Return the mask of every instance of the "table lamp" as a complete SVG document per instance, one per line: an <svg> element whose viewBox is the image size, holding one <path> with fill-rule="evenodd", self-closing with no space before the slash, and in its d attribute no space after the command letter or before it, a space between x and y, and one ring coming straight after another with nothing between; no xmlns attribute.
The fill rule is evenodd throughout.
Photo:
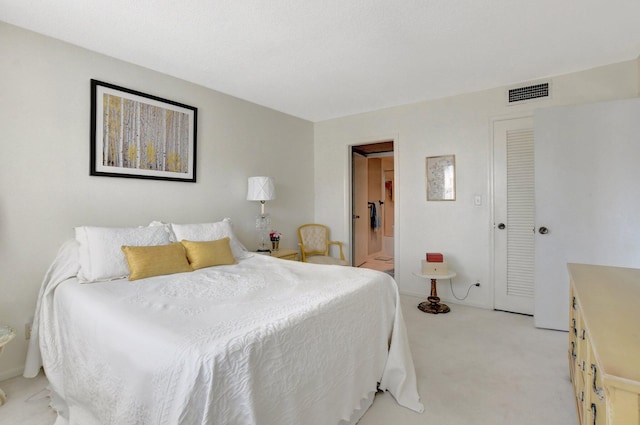
<svg viewBox="0 0 640 425"><path fill-rule="evenodd" d="M261 212L256 218L256 228L258 232L258 252L269 252L269 231L271 224L270 216L265 211L265 202L276 199L274 182L271 177L259 176L248 178L248 183L247 200L254 201L260 201L261 205Z"/></svg>

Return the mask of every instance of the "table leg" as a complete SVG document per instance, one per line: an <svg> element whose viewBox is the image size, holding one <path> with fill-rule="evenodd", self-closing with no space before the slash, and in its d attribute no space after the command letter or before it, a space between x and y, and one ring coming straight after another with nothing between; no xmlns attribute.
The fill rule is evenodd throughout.
<svg viewBox="0 0 640 425"><path fill-rule="evenodd" d="M0 406L4 405L6 402L7 398L5 393L1 388L0 391ZM1 357L4 347L4 345L9 341L4 341L0 347L0 357Z"/></svg>
<svg viewBox="0 0 640 425"><path fill-rule="evenodd" d="M437 279L431 279L431 290L430 295L427 300L419 304L418 307L421 311L428 313L435 314L446 313L450 312L450 308L445 304L440 304L440 299L437 294Z"/></svg>

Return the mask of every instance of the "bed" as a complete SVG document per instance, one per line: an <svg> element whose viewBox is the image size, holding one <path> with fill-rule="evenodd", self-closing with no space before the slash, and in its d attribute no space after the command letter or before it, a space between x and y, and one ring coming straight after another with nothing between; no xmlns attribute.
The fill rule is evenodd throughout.
<svg viewBox="0 0 640 425"><path fill-rule="evenodd" d="M278 424L318 425L355 423L370 405L377 390L389 391L400 405L421 413L422 409L395 281L383 272L347 267L307 264L248 253L234 237L228 221L208 224L155 226L154 236L137 234L150 230L120 229L97 228L76 228L76 239L65 242L45 277L36 308L33 333L25 367L25 377L35 376L42 365L49 379L52 404L58 412L57 424L137 424ZM133 266L122 277L122 244L163 246L182 240L218 241L224 235L233 254L230 262L191 271L156 275L129 281L135 272Z"/></svg>

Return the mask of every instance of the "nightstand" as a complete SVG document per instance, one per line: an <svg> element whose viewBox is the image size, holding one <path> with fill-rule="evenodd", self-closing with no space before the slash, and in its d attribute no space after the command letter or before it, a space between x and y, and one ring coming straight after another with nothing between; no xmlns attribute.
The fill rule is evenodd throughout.
<svg viewBox="0 0 640 425"><path fill-rule="evenodd" d="M15 332L10 327L6 326L0 326L0 356L1 356L4 346L12 340L15 336ZM6 396L3 390L0 388L0 406L6 402Z"/></svg>
<svg viewBox="0 0 640 425"><path fill-rule="evenodd" d="M271 251L271 256L274 257L287 260L298 261L298 252L297 250L287 249L280 249L276 251Z"/></svg>

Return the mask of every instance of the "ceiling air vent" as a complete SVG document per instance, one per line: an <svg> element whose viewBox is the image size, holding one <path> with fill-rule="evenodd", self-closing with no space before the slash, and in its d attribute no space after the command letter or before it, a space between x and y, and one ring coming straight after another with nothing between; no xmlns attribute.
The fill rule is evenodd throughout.
<svg viewBox="0 0 640 425"><path fill-rule="evenodd" d="M549 82L545 82L527 86L514 88L508 90L508 104L512 104L525 101L536 99L545 98L550 96L550 86Z"/></svg>

